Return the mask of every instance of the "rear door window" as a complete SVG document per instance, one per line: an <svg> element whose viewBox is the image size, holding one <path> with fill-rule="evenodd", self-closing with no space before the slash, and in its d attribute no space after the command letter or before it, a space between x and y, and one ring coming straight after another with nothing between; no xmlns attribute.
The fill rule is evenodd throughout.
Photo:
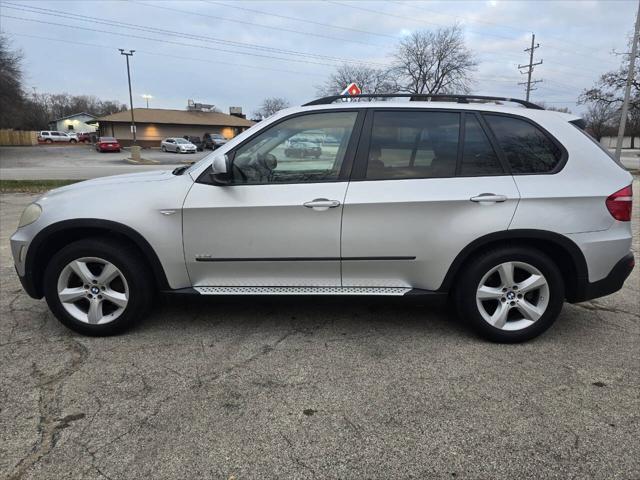
<svg viewBox="0 0 640 480"><path fill-rule="evenodd" d="M370 180L451 177L455 176L458 152L460 113L454 112L376 111L374 116L365 178Z"/></svg>
<svg viewBox="0 0 640 480"><path fill-rule="evenodd" d="M491 114L483 114L505 155L513 174L536 174L553 172L562 160L562 152L558 146L539 128L527 121L507 116Z"/></svg>

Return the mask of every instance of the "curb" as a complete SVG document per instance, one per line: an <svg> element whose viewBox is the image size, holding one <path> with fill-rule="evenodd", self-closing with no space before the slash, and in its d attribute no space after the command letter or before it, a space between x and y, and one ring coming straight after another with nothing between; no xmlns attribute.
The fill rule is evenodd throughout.
<svg viewBox="0 0 640 480"><path fill-rule="evenodd" d="M130 157L125 159L125 161L131 164L138 165L152 165L159 164L160 162L156 160L152 160L146 159L141 158L140 160L134 160L134 159Z"/></svg>

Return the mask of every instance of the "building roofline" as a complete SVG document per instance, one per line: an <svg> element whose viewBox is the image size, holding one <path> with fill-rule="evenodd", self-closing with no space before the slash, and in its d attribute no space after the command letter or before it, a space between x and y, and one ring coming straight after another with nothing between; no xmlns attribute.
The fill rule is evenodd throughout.
<svg viewBox="0 0 640 480"><path fill-rule="evenodd" d="M94 115L87 112L79 112L69 115L51 120L50 123L59 121L74 117L80 115L86 115L92 117L93 119L97 119L98 117Z"/></svg>

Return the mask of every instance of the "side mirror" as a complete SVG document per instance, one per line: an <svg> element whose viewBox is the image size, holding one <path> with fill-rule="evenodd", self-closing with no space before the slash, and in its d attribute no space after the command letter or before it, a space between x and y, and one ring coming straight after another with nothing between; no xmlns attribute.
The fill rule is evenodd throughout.
<svg viewBox="0 0 640 480"><path fill-rule="evenodd" d="M232 183L231 166L231 162L228 156L226 155L219 155L215 157L212 163L212 170L210 174L211 179L213 184L217 185L222 186L230 185Z"/></svg>

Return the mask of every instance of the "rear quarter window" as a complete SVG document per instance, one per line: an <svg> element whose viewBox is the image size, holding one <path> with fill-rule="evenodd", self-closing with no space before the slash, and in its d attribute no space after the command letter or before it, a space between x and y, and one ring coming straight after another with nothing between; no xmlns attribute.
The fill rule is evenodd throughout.
<svg viewBox="0 0 640 480"><path fill-rule="evenodd" d="M582 119L569 122L584 134L588 139L599 147L602 152L606 154L609 158L613 160L617 165L626 170L624 166L615 156L615 155L606 148L595 138L590 134L586 128L586 122Z"/></svg>
<svg viewBox="0 0 640 480"><path fill-rule="evenodd" d="M511 168L512 174L541 174L554 172L562 160L562 152L559 146L551 140L547 134L530 122L512 117L490 114L483 115L490 127Z"/></svg>

